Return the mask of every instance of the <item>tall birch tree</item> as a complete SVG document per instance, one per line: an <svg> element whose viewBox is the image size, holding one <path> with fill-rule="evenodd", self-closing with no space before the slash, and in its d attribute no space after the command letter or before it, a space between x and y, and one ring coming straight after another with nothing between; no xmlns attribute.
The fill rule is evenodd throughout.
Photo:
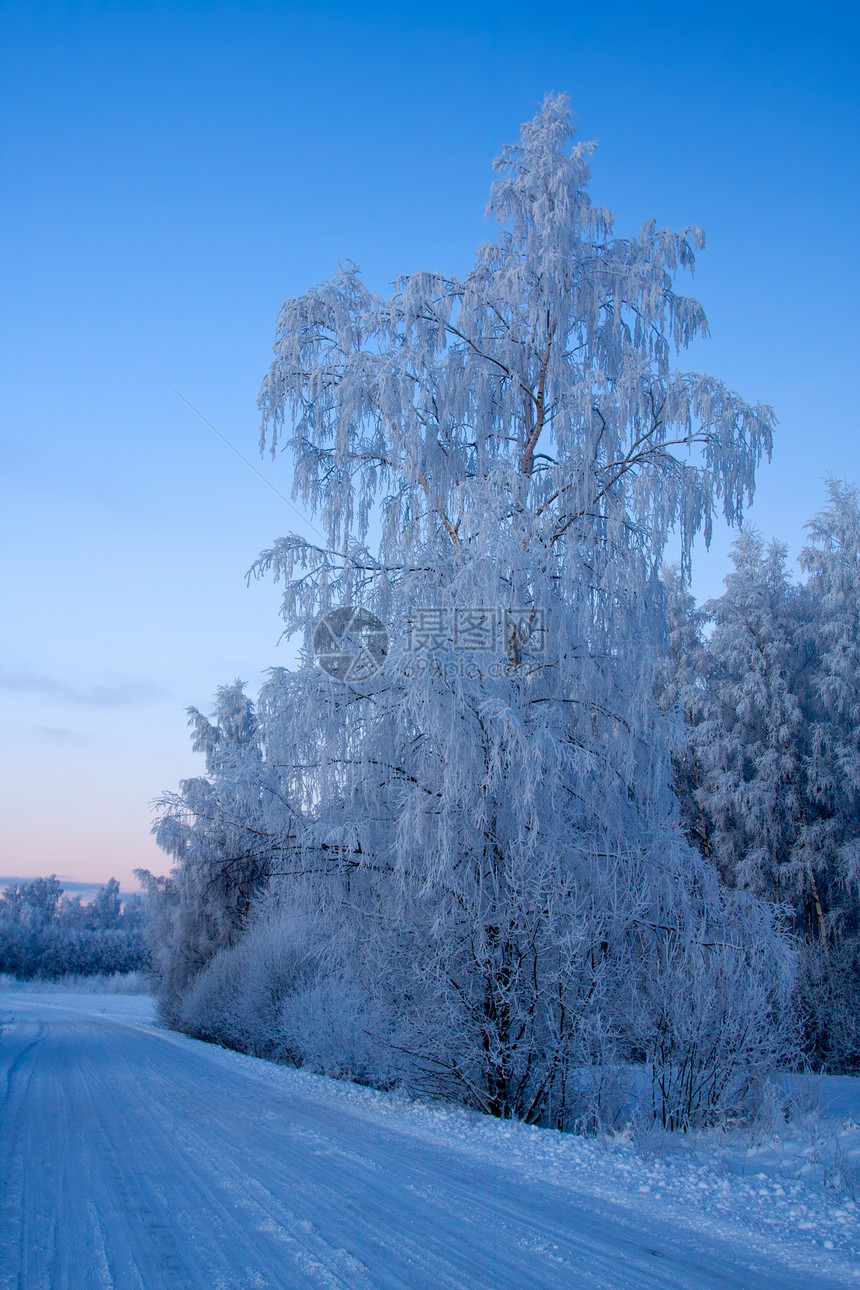
<svg viewBox="0 0 860 1290"><path fill-rule="evenodd" d="M669 721L651 698L657 646L666 629L659 573L669 536L679 535L685 567L695 535L708 535L717 516L736 523L752 495L756 465L771 447L773 415L705 374L675 370L674 355L707 331L702 307L674 289L675 274L692 269L703 234L644 225L637 237L614 237L611 216L588 197L590 144L575 143L566 99L553 96L498 160L487 213L499 227L464 278L423 271L399 278L388 297L370 291L354 266L282 307L273 362L262 386L263 446L292 460L294 492L326 534L318 545L294 535L278 541L255 566L283 580L285 630L304 642L300 666L272 673L256 708L266 761L291 812L290 838L269 878L267 918L286 916L313 930L318 976L283 1005L290 1050L326 1066L322 1051L359 1027L367 1042L361 1076L447 1092L493 1114L568 1126L580 1115L589 1081L593 1109L613 1055L636 1054L653 1069L656 1112L671 1125L719 1111L742 1071L772 1043L788 962L765 907L721 891L714 872L682 838L672 796ZM314 642L343 630L344 648L371 654L379 668L331 675L314 661ZM742 1022L731 1043L722 1040L729 1001Z"/></svg>

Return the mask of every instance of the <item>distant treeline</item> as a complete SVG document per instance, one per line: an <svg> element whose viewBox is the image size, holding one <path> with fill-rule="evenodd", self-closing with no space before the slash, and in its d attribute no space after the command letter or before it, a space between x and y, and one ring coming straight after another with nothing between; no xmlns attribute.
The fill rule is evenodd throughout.
<svg viewBox="0 0 860 1290"><path fill-rule="evenodd" d="M99 889L91 903L85 905L79 895L68 896L54 875L8 886L0 895L0 971L21 979L44 978L53 979L70 974L88 975L137 971L148 967L148 955L144 940L144 899L136 894L122 902L117 879L112 878Z"/></svg>

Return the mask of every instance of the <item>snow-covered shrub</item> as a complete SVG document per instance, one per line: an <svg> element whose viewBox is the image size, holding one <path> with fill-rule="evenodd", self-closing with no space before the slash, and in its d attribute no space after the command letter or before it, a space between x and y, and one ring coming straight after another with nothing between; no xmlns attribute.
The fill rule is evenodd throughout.
<svg viewBox="0 0 860 1290"><path fill-rule="evenodd" d="M66 928L51 923L36 930L0 919L0 970L23 980L38 978L58 979L68 975L97 975L134 972L146 967L148 956L142 933L136 931L128 933L120 929L99 930Z"/></svg>
<svg viewBox="0 0 860 1290"><path fill-rule="evenodd" d="M310 972L305 949L306 938L292 919L263 914L253 920L241 941L218 952L194 979L182 995L175 1022L187 1032L255 1055L295 1062L300 1058L281 1025L285 1000L303 986Z"/></svg>
<svg viewBox="0 0 860 1290"><path fill-rule="evenodd" d="M283 999L280 1017L280 1034L287 1051L294 1055L296 1062L318 1073L384 1088L402 1080L404 1068L402 1057L390 1046L391 1027L389 1018L358 980L346 973L331 973L321 967L306 983Z"/></svg>
<svg viewBox="0 0 860 1290"><path fill-rule="evenodd" d="M698 911L687 908L682 915L668 901L660 913L659 922L643 930L638 950L642 953L642 969L632 974L628 1037L644 1059L649 1083L639 1115L672 1130L752 1118L766 1093L768 1076L798 1052L797 1025L791 1001L796 956L775 934L773 912L745 894L715 890L715 878L703 871L704 887Z"/></svg>

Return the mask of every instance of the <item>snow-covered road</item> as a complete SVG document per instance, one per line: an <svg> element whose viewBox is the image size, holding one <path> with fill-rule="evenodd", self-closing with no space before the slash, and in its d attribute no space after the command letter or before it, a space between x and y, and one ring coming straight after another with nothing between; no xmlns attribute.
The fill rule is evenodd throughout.
<svg viewBox="0 0 860 1290"><path fill-rule="evenodd" d="M244 1287L439 1290L665 1287L800 1288L860 1285L858 1208L839 1208L811 1191L763 1185L760 1179L728 1178L687 1160L645 1163L628 1149L605 1153L598 1144L429 1106L276 1067L164 1031L154 1024L146 998L6 992L0 998L2 1226L0 1286L21 1289L214 1290Z"/></svg>

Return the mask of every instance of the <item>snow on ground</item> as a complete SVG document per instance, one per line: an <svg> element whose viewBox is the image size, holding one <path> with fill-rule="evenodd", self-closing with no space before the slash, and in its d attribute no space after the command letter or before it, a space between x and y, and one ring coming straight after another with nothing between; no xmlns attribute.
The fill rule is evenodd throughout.
<svg viewBox="0 0 860 1290"><path fill-rule="evenodd" d="M149 997L20 990L0 994L0 1180L2 1184L0 1287L21 1290L237 1290L241 1288L378 1290L543 1290L558 1287L803 1288L860 1285L860 1207L846 1192L822 1185L822 1171L808 1164L803 1140L851 1145L851 1118L860 1119L858 1080L826 1080L820 1089L825 1115L809 1110L800 1136L751 1146L736 1138L638 1154L628 1142L604 1143L486 1119L458 1108L416 1102L276 1066L189 1039L158 1027Z"/></svg>

